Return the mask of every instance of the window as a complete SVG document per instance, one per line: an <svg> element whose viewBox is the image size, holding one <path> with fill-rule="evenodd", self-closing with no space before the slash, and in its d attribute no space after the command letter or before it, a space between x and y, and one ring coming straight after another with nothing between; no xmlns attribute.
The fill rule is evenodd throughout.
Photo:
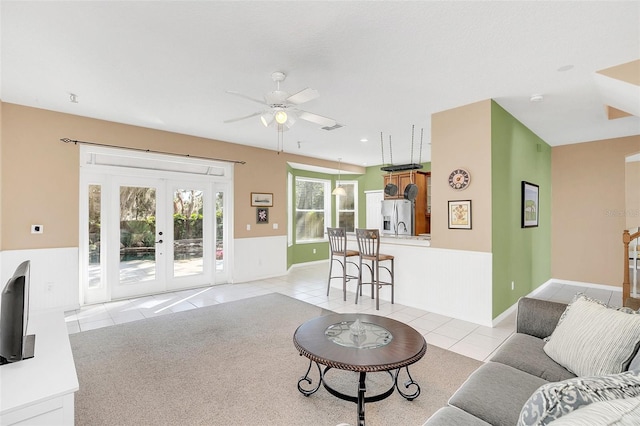
<svg viewBox="0 0 640 426"><path fill-rule="evenodd" d="M300 177L296 177L295 182L296 193L295 194L295 227L296 243L323 240L324 236L325 228L330 225L330 181L306 178Z"/></svg>
<svg viewBox="0 0 640 426"><path fill-rule="evenodd" d="M355 232L355 228L358 226L357 219L358 204L357 199L358 190L357 185L357 181L340 181L335 184L341 186L346 192L346 196L336 196L336 210L337 226L345 228L347 232Z"/></svg>
<svg viewBox="0 0 640 426"><path fill-rule="evenodd" d="M288 172L287 181L287 224L288 222L287 237L288 245L289 247L293 245L293 192L293 177L292 173Z"/></svg>

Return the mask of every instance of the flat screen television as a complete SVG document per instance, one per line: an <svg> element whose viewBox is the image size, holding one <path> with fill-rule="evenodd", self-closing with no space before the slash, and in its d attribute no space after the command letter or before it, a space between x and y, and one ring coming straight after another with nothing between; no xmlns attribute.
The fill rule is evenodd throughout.
<svg viewBox="0 0 640 426"><path fill-rule="evenodd" d="M14 274L7 282L1 293L0 318L0 365L20 361L34 356L35 335L27 335L29 312L30 261L24 261L17 268Z"/></svg>

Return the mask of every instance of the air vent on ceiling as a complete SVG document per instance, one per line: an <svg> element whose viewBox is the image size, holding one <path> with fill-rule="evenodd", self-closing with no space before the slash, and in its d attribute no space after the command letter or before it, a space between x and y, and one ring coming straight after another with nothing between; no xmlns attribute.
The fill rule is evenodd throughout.
<svg viewBox="0 0 640 426"><path fill-rule="evenodd" d="M326 126L320 128L324 130L330 131L344 127L344 125L337 123L335 125L331 126Z"/></svg>

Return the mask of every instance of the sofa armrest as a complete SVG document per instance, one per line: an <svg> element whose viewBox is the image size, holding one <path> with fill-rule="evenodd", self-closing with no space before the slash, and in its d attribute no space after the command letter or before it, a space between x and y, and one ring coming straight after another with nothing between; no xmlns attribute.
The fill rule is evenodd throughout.
<svg viewBox="0 0 640 426"><path fill-rule="evenodd" d="M516 323L516 332L531 335L540 338L545 338L551 335L555 328L559 319L566 308L568 304L524 297L518 301Z"/></svg>

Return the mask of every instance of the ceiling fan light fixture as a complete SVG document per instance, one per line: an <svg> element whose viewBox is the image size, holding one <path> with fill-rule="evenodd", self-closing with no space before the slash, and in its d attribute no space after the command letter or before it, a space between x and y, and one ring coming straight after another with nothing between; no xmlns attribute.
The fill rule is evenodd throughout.
<svg viewBox="0 0 640 426"><path fill-rule="evenodd" d="M282 110L280 110L275 112L274 117L277 123L281 125L286 123L288 119L288 116L286 112Z"/></svg>
<svg viewBox="0 0 640 426"><path fill-rule="evenodd" d="M290 128L291 127L294 125L297 120L297 118L295 114L293 113L289 113L288 116L287 123L286 121L286 126Z"/></svg>
<svg viewBox="0 0 640 426"><path fill-rule="evenodd" d="M260 119L262 123L265 127L269 127L269 126L273 121L274 117L273 114L269 113L270 112L266 112L261 115Z"/></svg>

